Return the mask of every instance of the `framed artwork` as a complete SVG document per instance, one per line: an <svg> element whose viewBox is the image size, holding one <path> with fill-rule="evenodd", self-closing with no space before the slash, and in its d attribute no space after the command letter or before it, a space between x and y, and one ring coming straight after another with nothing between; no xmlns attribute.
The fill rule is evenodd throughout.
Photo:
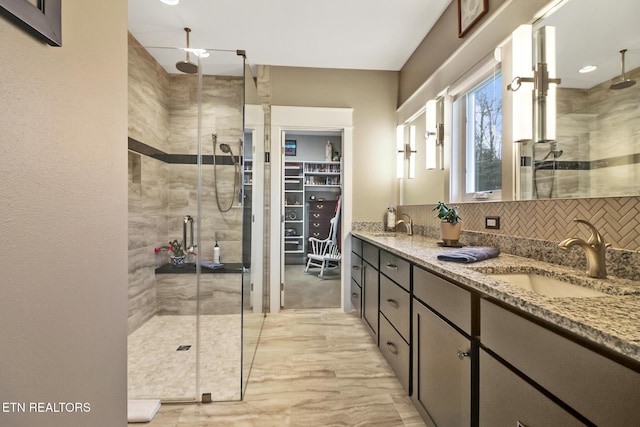
<svg viewBox="0 0 640 427"><path fill-rule="evenodd" d="M297 141L295 140L285 140L285 156L296 156L297 148Z"/></svg>
<svg viewBox="0 0 640 427"><path fill-rule="evenodd" d="M62 46L61 29L61 0L0 0L0 14L6 17L35 37L43 41L52 46Z"/></svg>
<svg viewBox="0 0 640 427"><path fill-rule="evenodd" d="M458 4L458 37L460 38L476 24L481 17L487 13L488 9L488 0L457 0Z"/></svg>

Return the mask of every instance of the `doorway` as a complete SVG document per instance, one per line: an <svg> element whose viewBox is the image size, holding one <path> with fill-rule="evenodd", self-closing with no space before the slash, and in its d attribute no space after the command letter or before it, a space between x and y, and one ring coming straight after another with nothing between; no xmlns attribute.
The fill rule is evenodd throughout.
<svg viewBox="0 0 640 427"><path fill-rule="evenodd" d="M343 174L342 169L342 131L290 130L284 132L284 148L281 161L283 166L282 177L282 198L281 215L283 219L281 233L282 237L281 258L284 264L282 277L284 290L281 306L288 309L335 308L341 307L340 290L341 285L340 256L340 202L342 195ZM326 253L333 248L334 259L325 261Z"/></svg>
<svg viewBox="0 0 640 427"><path fill-rule="evenodd" d="M277 312L282 308L302 308L339 307L346 311L352 310L350 300L344 284L344 265L350 259L343 256L341 262L332 264L326 271L323 278L318 277L321 268L311 266L306 273L310 241L309 216L320 212L312 212L310 202L325 202L323 208L328 210L327 217L323 219L317 238L322 241L331 233L327 229L328 220L336 216L337 200L341 201L339 212L339 231L334 240L344 255L351 250L344 245L351 226L351 185L350 181L352 162L352 109L303 107L287 107L273 106L272 110L271 183L272 212L270 222L271 243L270 248L270 312Z"/></svg>

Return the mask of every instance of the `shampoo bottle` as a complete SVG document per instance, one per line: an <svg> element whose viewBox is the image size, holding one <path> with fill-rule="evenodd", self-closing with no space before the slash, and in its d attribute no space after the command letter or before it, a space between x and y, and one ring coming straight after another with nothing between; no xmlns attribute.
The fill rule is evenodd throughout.
<svg viewBox="0 0 640 427"><path fill-rule="evenodd" d="M217 241L216 242L214 248L214 252L213 259L214 263L220 263L220 248Z"/></svg>

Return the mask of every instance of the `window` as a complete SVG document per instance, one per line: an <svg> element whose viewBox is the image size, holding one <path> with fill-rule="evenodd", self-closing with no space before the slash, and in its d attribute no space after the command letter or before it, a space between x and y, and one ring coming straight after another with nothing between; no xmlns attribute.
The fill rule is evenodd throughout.
<svg viewBox="0 0 640 427"><path fill-rule="evenodd" d="M466 108L466 193L484 192L497 190L501 189L502 178L501 163L502 106L501 85L501 74L498 72L475 88L466 94Z"/></svg>
<svg viewBox="0 0 640 427"><path fill-rule="evenodd" d="M452 173L458 176L451 181L459 183L458 188L454 190L453 200L468 200L478 198L478 193L485 193L488 197L480 197L495 199L501 197L502 182L502 80L500 71L492 72L490 76L467 92L460 94L454 103L454 120L458 120L457 144L458 160L453 166Z"/></svg>

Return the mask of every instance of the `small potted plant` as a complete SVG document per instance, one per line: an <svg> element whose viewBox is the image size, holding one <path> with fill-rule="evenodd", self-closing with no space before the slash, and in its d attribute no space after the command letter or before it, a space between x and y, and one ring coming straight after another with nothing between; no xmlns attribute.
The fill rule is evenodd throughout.
<svg viewBox="0 0 640 427"><path fill-rule="evenodd" d="M166 251L170 252L170 260L172 266L179 266L184 265L186 256L181 243L174 239L173 241L170 241L168 245L156 248L155 249L155 253L158 253L162 251Z"/></svg>
<svg viewBox="0 0 640 427"><path fill-rule="evenodd" d="M441 236L442 240L445 245L457 245L460 238L461 225L460 222L461 219L458 212L457 207L449 207L443 202L439 202L433 210L437 212L437 218L441 219L440 227L441 229Z"/></svg>

